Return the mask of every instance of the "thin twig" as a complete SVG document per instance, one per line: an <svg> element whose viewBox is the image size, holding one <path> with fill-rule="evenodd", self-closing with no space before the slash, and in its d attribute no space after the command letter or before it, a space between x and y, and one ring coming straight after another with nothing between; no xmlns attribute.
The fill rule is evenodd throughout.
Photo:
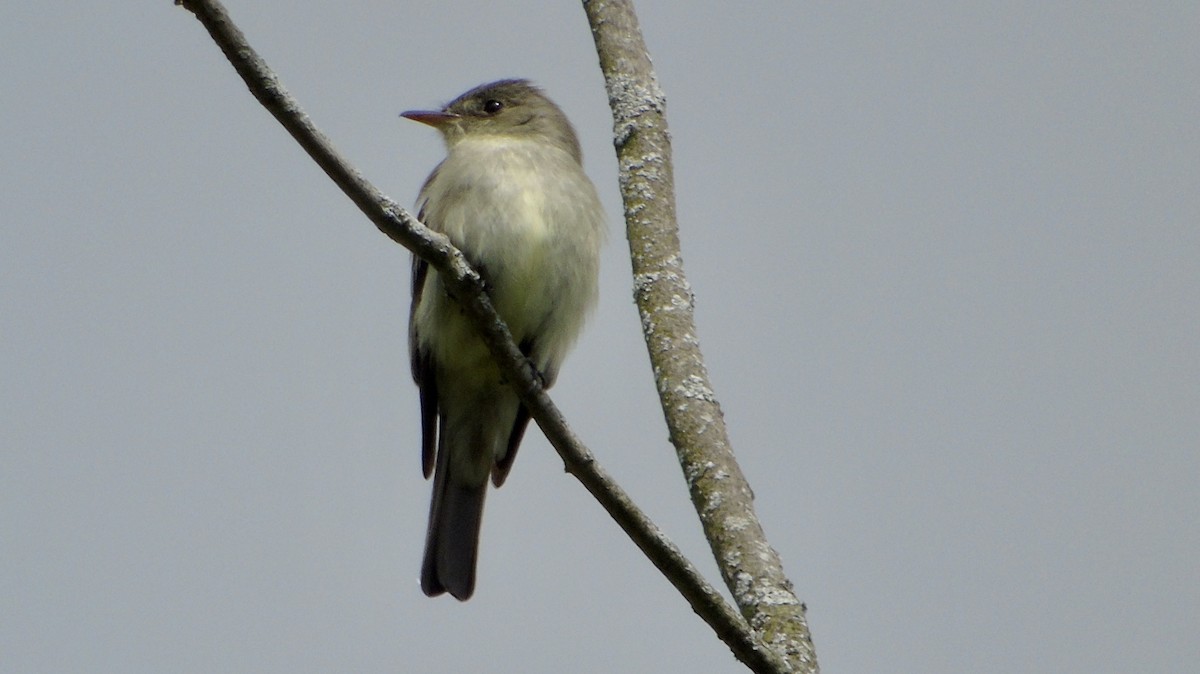
<svg viewBox="0 0 1200 674"><path fill-rule="evenodd" d="M478 276L445 237L429 230L399 206L381 193L346 162L313 124L236 27L221 4L215 0L175 0L197 16L255 96L381 231L431 264L440 273L447 288L476 323L509 382L564 462L569 473L576 477L687 600L695 612L703 618L742 661L756 671L786 671L779 659L756 642L747 624L607 474L574 434L537 380L536 371L511 340L511 335L493 308Z"/></svg>

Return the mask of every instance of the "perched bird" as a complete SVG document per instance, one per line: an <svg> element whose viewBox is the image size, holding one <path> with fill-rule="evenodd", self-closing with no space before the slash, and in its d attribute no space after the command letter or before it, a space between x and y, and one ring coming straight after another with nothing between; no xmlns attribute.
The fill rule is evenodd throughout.
<svg viewBox="0 0 1200 674"><path fill-rule="evenodd" d="M595 189L582 169L580 144L565 114L530 81L516 79L484 84L459 96L439 111L405 111L401 116L435 127L443 137L448 154L425 181L418 199L419 218L429 227L446 235L482 276L491 300L519 347L540 373L545 386L552 385L567 352L575 340L597 295L599 250L606 233L605 217ZM409 338L412 374L419 389L423 471L434 480L421 580L422 590L431 597L447 592L462 601L473 594L480 525L489 476L497 488L506 480L530 416L505 382L476 329L447 294L437 272L414 257Z"/></svg>

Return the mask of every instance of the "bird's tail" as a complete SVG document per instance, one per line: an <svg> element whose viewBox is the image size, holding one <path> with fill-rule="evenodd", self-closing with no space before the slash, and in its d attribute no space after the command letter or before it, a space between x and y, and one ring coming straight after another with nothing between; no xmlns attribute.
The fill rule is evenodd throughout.
<svg viewBox="0 0 1200 674"><path fill-rule="evenodd" d="M487 487L486 479L478 485L463 484L451 475L449 462L444 459L447 453L442 449L434 479L434 485L421 578L422 589L427 596L436 596L446 592L463 602L472 595L474 589L477 554L482 514Z"/></svg>

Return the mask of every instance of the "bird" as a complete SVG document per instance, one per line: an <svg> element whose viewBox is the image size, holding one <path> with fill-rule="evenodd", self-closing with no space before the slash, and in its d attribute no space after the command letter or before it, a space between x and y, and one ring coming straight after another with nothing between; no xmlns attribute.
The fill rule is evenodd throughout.
<svg viewBox="0 0 1200 674"><path fill-rule="evenodd" d="M424 182L417 200L418 220L449 238L482 277L487 294L520 349L540 374L540 382L549 389L598 297L599 250L606 236L605 214L595 187L584 171L579 140L565 113L539 88L526 79L506 79L474 87L438 110L410 110L400 115L439 130L448 153ZM464 602L474 593L481 521L488 481L500 488L509 473L531 415L504 379L477 330L446 291L438 272L414 255L412 266L412 299L409 324L409 355L420 404L422 470L433 486L420 582L423 592L430 597L447 593Z"/></svg>

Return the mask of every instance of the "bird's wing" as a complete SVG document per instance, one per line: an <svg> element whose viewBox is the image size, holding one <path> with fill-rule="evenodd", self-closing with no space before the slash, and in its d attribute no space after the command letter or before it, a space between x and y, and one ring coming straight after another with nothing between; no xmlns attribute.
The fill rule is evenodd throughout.
<svg viewBox="0 0 1200 674"><path fill-rule="evenodd" d="M425 349L421 348L414 317L429 279L429 264L414 255L412 261L412 274L411 279L412 297L409 326L409 347L412 376L418 388L422 434L421 451L423 475L427 480L434 470L437 439L438 395L432 355ZM422 207L417 218L424 222L425 211Z"/></svg>

